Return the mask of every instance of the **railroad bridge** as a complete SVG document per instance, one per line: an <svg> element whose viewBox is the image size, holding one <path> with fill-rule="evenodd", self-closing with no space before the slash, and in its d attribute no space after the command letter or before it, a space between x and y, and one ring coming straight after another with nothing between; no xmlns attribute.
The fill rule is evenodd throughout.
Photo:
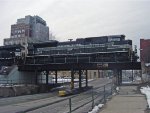
<svg viewBox="0 0 150 113"><path fill-rule="evenodd" d="M21 71L30 71L35 72L35 83L38 83L37 78L37 73L40 72L44 71L46 76L46 84L48 84L48 76L50 71L54 71L55 73L56 81L55 81L57 84L57 72L66 70L71 71L71 80L72 88L74 88L74 75L77 71L79 75L79 88L81 88L82 87L81 76L83 73L86 75L86 86L88 85L88 81L87 70L113 70L114 74L116 78L116 84L120 85L122 81L122 70L140 70L141 68L141 63L137 62L137 58L136 49L133 52L132 45L132 40L125 40L125 36L123 35L113 35L111 36L92 37L84 38L80 38L75 40L77 41L72 41L72 40L64 42L53 41L41 43L35 43L28 47L28 55L25 57L21 57L21 61L20 59L18 65L18 70Z"/></svg>
<svg viewBox="0 0 150 113"><path fill-rule="evenodd" d="M84 73L86 76L86 85L88 85L87 76L87 70L113 70L116 81L117 84L120 85L122 81L122 70L140 70L141 68L141 63L137 61L136 48L133 52L132 45L132 41L130 40L125 40L125 36L123 35L112 35L114 36L93 37L76 39L76 41L72 41L60 42L56 41L41 43L33 44L31 51L30 49L31 54L25 58L25 60L23 64L18 66L20 71L34 71L35 73L43 71L47 72L46 73L46 82L48 85L48 77L49 71L55 71L56 79L57 79L57 71L62 71L67 70L71 71L71 82L74 83L74 73L78 71L79 77L79 88L82 87L81 80L81 75ZM56 81L57 84L57 80Z"/></svg>
<svg viewBox="0 0 150 113"><path fill-rule="evenodd" d="M81 76L84 73L86 76L86 80L87 78L87 70L113 70L114 72L114 76L115 76L117 80L117 84L120 85L122 81L122 70L140 70L141 68L141 63L139 62L119 62L104 62L98 61L98 59L94 61L93 62L91 57L89 57L89 53L86 58L84 56L84 60L82 60L83 58L77 57L69 59L71 58L68 56L63 56L61 59L56 57L46 56L35 56L29 57L25 60L28 60L24 63L26 64L20 65L18 66L20 71L31 71L36 73L39 72L45 71L46 73L46 82L48 85L48 77L49 71L55 71L56 77L57 78L57 71L71 71L71 76L73 84L74 82L73 80L74 76L74 72L77 72L78 70L79 76L79 81L81 85ZM86 59L88 60L86 62L85 58ZM80 88L82 86L80 85L79 85ZM27 59L29 58L30 60ZM81 62L78 61L80 61L81 59ZM57 79L56 81L57 84ZM68 63L67 61L68 59ZM37 84L37 81L36 82Z"/></svg>

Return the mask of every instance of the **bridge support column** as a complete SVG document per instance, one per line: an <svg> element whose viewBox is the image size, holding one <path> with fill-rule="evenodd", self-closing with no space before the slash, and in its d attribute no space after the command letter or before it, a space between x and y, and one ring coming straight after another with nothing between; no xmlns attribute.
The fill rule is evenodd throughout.
<svg viewBox="0 0 150 113"><path fill-rule="evenodd" d="M118 85L121 85L122 83L122 70L118 70Z"/></svg>
<svg viewBox="0 0 150 113"><path fill-rule="evenodd" d="M100 70L98 68L98 78L100 78Z"/></svg>
<svg viewBox="0 0 150 113"><path fill-rule="evenodd" d="M117 85L117 70L113 70L113 83Z"/></svg>
<svg viewBox="0 0 150 113"><path fill-rule="evenodd" d="M74 87L74 71L75 70L71 69L71 91Z"/></svg>
<svg viewBox="0 0 150 113"><path fill-rule="evenodd" d="M58 79L57 74L57 69L55 72L55 82L57 85L57 77Z"/></svg>
<svg viewBox="0 0 150 113"><path fill-rule="evenodd" d="M48 85L48 84L49 76L48 78L49 74L49 71L46 71L46 85Z"/></svg>
<svg viewBox="0 0 150 113"><path fill-rule="evenodd" d="M120 70L120 86L122 83L122 70Z"/></svg>
<svg viewBox="0 0 150 113"><path fill-rule="evenodd" d="M37 70L35 70L35 82L36 86L38 83L38 79Z"/></svg>
<svg viewBox="0 0 150 113"><path fill-rule="evenodd" d="M86 87L88 87L88 71L86 69L85 73L86 77Z"/></svg>
<svg viewBox="0 0 150 113"><path fill-rule="evenodd" d="M80 90L82 86L81 75L81 70L79 70L79 88Z"/></svg>
<svg viewBox="0 0 150 113"><path fill-rule="evenodd" d="M132 68L132 76L131 78L133 83L134 76L133 75L134 75L133 70Z"/></svg>
<svg viewBox="0 0 150 113"><path fill-rule="evenodd" d="M114 70L113 72L114 76L113 81L116 85L121 85L122 83L122 70Z"/></svg>

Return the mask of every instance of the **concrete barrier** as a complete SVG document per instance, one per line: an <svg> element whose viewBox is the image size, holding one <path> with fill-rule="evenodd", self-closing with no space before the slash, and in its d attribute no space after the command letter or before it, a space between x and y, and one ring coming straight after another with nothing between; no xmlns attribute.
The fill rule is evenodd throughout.
<svg viewBox="0 0 150 113"><path fill-rule="evenodd" d="M39 89L39 86L35 85L15 85L17 86L13 85L15 86L1 86L0 89L0 97L5 97L18 96L22 95L33 94L38 93Z"/></svg>

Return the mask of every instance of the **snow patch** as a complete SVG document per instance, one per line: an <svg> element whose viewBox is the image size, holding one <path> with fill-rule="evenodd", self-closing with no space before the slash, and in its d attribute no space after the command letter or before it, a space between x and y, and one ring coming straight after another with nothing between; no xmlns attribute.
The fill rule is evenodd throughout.
<svg viewBox="0 0 150 113"><path fill-rule="evenodd" d="M62 83L71 82L71 78L58 78L57 81L58 83ZM74 79L74 82L78 82L80 80L78 79ZM55 82L55 79L52 79L52 82ZM90 79L87 81L92 81L94 79ZM82 79L82 81L85 81L85 79Z"/></svg>
<svg viewBox="0 0 150 113"><path fill-rule="evenodd" d="M117 94L115 92L111 95L115 96Z"/></svg>
<svg viewBox="0 0 150 113"><path fill-rule="evenodd" d="M131 81L124 81L121 83L125 84L129 84L133 82Z"/></svg>
<svg viewBox="0 0 150 113"><path fill-rule="evenodd" d="M118 87L116 87L116 91L119 92L120 88Z"/></svg>
<svg viewBox="0 0 150 113"><path fill-rule="evenodd" d="M146 87L141 87L140 92L141 90L141 93L146 95L147 102L150 109L150 87L148 86Z"/></svg>
<svg viewBox="0 0 150 113"><path fill-rule="evenodd" d="M97 113L98 112L100 108L102 108L104 104L100 104L96 106L92 109L93 110L87 113Z"/></svg>
<svg viewBox="0 0 150 113"><path fill-rule="evenodd" d="M141 77L138 77L137 75L136 80L141 81Z"/></svg>
<svg viewBox="0 0 150 113"><path fill-rule="evenodd" d="M150 63L145 63L145 66L148 66L146 67L150 66Z"/></svg>

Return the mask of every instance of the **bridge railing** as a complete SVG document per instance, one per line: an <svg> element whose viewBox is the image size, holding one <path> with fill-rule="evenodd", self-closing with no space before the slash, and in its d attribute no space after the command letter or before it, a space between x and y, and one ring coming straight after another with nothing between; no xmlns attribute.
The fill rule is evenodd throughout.
<svg viewBox="0 0 150 113"><path fill-rule="evenodd" d="M90 56L84 57L75 56L71 57L45 57L41 58L43 57L39 58L41 57L37 58L34 58L34 56L31 58L26 58L25 63L26 64L42 64L57 63L85 63L100 62L130 62L129 58L123 57L116 57L118 58L112 57L94 57Z"/></svg>

